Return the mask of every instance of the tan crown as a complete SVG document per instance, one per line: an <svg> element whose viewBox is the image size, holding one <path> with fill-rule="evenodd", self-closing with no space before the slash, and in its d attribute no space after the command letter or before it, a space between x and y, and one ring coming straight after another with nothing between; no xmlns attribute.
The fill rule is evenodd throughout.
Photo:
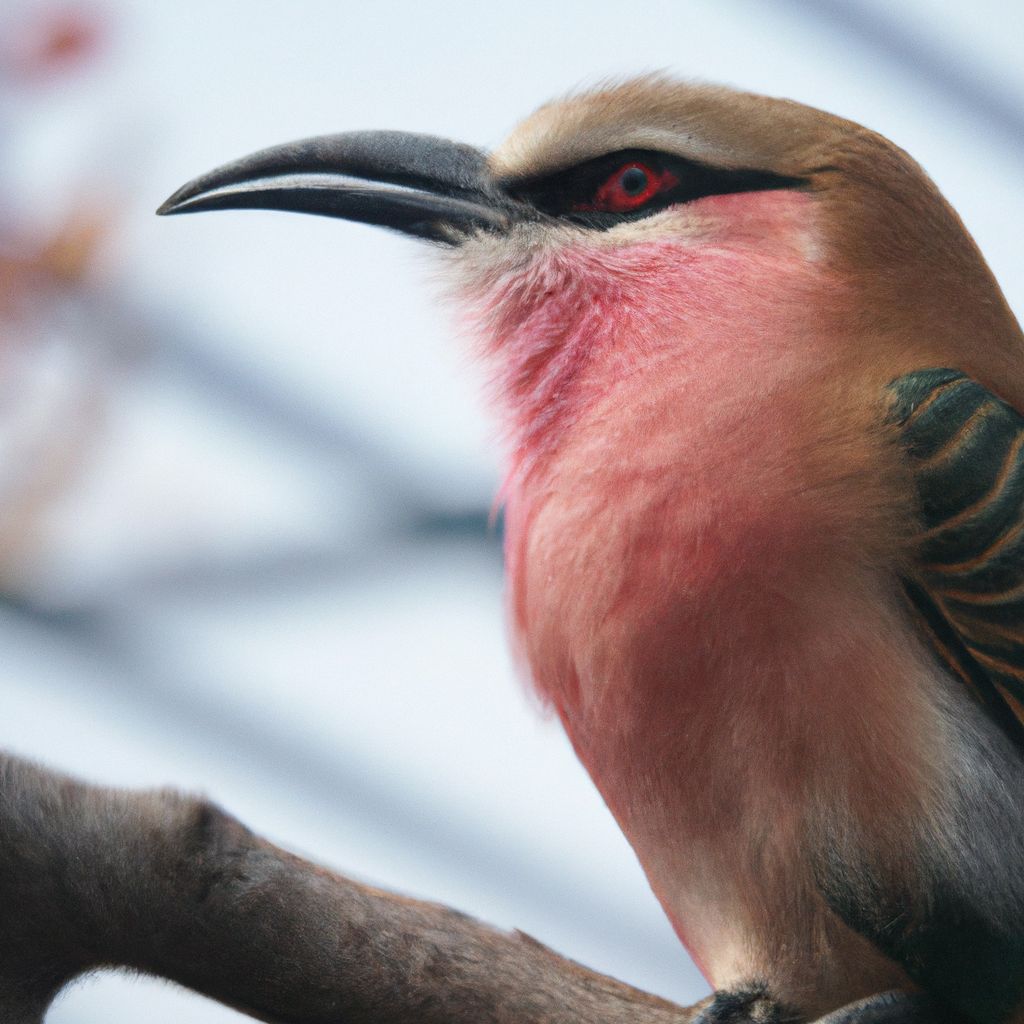
<svg viewBox="0 0 1024 1024"><path fill-rule="evenodd" d="M499 177L521 178L544 175L609 152L629 148L657 149L723 168L753 168L785 174L811 174L843 138L865 130L855 124L795 102L739 92L720 86L681 82L657 74L605 86L546 104L520 124L492 157L492 167Z"/></svg>

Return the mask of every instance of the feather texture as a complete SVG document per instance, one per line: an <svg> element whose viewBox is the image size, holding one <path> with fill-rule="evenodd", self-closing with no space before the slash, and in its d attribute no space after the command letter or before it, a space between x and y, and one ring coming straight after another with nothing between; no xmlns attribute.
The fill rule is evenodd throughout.
<svg viewBox="0 0 1024 1024"><path fill-rule="evenodd" d="M1020 748L1024 751L1024 417L973 379L953 369L931 369L904 375L890 385L895 397L893 415L913 470L922 526L912 575L906 589L938 654Z"/></svg>

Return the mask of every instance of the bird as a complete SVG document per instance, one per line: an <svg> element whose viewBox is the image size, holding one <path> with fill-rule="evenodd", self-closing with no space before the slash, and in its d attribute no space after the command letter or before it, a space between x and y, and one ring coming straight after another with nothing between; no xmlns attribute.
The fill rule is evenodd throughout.
<svg viewBox="0 0 1024 1024"><path fill-rule="evenodd" d="M345 132L272 147L197 177L166 200L163 215L245 207L305 212L383 226L432 244L485 363L505 446L504 506L508 612L515 651L623 830L676 932L715 991L700 1018L707 1024L827 1019L834 1022L961 1020L990 1024L1024 1020L1024 337L996 281L960 218L919 165L893 142L859 124L799 103L656 74L603 83L542 105L491 152L432 136L392 131Z"/></svg>

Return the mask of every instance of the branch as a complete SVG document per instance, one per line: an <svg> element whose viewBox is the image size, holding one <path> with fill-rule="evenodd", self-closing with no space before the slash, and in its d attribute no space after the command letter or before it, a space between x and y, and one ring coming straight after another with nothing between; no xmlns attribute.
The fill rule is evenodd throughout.
<svg viewBox="0 0 1024 1024"><path fill-rule="evenodd" d="M363 885L278 849L208 802L168 791L137 793L93 787L0 754L0 1019L17 1024L37 1024L60 989L79 974L102 967L123 966L170 979L260 1019L278 1024L387 1024L412 1021L442 1024L687 1024L697 1013L642 992L567 960L523 933L499 931L445 906L407 898Z"/></svg>

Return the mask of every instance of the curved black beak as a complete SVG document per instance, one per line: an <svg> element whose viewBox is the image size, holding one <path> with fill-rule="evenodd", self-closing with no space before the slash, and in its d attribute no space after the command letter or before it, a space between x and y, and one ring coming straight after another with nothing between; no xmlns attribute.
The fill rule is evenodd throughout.
<svg viewBox="0 0 1024 1024"><path fill-rule="evenodd" d="M191 181L166 200L156 213L163 215L222 209L253 208L311 213L378 225L436 242L456 244L474 232L507 230L522 205L498 190L488 170L484 154L474 148L431 136L389 131L371 131L316 137L266 149L221 167Z"/></svg>

